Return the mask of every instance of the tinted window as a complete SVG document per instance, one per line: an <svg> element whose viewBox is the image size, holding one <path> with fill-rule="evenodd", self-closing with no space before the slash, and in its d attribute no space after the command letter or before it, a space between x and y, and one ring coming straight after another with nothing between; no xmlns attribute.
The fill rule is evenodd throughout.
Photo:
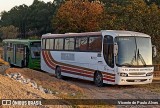
<svg viewBox="0 0 160 108"><path fill-rule="evenodd" d="M54 49L54 39L50 39L50 49Z"/></svg>
<svg viewBox="0 0 160 108"><path fill-rule="evenodd" d="M101 41L101 36L96 36L92 37L89 37L89 50L92 51L101 51L102 42Z"/></svg>
<svg viewBox="0 0 160 108"><path fill-rule="evenodd" d="M42 49L45 49L45 39L43 39L42 42Z"/></svg>
<svg viewBox="0 0 160 108"><path fill-rule="evenodd" d="M8 43L7 46L7 50L9 51L13 50L13 44L12 43Z"/></svg>
<svg viewBox="0 0 160 108"><path fill-rule="evenodd" d="M63 38L59 38L55 39L55 49L58 50L63 50Z"/></svg>
<svg viewBox="0 0 160 108"><path fill-rule="evenodd" d="M50 39L46 39L46 49L49 49L50 41Z"/></svg>
<svg viewBox="0 0 160 108"><path fill-rule="evenodd" d="M80 38L76 38L76 50L83 51L87 51L88 43L88 38L86 37L78 37Z"/></svg>
<svg viewBox="0 0 160 108"><path fill-rule="evenodd" d="M74 38L66 38L65 41L65 50L74 50L74 45L75 41Z"/></svg>
<svg viewBox="0 0 160 108"><path fill-rule="evenodd" d="M103 48L103 52L104 58L106 62L108 65L108 66L113 67L114 67L114 52L113 54L114 48L113 37L111 36L104 36L104 41Z"/></svg>

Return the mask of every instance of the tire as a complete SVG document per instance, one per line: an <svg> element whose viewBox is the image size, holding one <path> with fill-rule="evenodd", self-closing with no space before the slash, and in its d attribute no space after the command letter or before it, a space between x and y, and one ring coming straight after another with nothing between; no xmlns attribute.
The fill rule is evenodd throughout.
<svg viewBox="0 0 160 108"><path fill-rule="evenodd" d="M101 73L102 72L96 72L94 76L94 82L97 87L102 87L103 85L103 77Z"/></svg>
<svg viewBox="0 0 160 108"><path fill-rule="evenodd" d="M59 68L58 66L55 71L56 77L56 78L61 79L62 79L61 70L60 66Z"/></svg>

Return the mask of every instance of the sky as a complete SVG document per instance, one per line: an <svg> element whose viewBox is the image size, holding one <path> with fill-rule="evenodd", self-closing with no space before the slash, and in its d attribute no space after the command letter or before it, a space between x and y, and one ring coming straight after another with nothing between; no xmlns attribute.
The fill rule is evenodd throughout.
<svg viewBox="0 0 160 108"><path fill-rule="evenodd" d="M28 6L32 4L34 0L0 0L0 13L5 10L6 11L8 11L12 8L16 6L18 6L24 4L28 5ZM51 1L51 2L54 0L38 0L41 1L47 2Z"/></svg>

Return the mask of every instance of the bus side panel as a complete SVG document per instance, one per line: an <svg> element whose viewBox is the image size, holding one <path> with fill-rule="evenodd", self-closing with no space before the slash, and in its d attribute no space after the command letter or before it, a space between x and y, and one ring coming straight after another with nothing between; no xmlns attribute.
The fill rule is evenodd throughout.
<svg viewBox="0 0 160 108"><path fill-rule="evenodd" d="M52 56L47 53L49 51L42 51L41 54L41 70L45 71L52 74L55 74L55 70L56 66L60 66L62 71L62 75L65 76L69 76L70 77L83 79L83 76L76 75L71 73L71 71L67 69L63 68L64 67L60 64L58 63L57 65L56 62L52 59L54 59L53 56Z"/></svg>
<svg viewBox="0 0 160 108"><path fill-rule="evenodd" d="M82 79L93 81L94 76L94 72L98 69L97 63L99 58L97 58L97 53L80 52L75 52L59 51L53 51L52 50L51 55L54 59L54 61L59 63L59 67L60 65L63 71L62 75ZM92 57L96 58L97 59L92 59Z"/></svg>
<svg viewBox="0 0 160 108"><path fill-rule="evenodd" d="M80 53L74 54L78 57L74 58L78 60L73 61L65 60L61 60L62 58L65 59L62 56L62 52L63 54L66 53L69 60L70 56L69 58L69 52L65 53L67 52L50 51L52 52L47 51L43 51L41 54L41 69L45 71L50 73L55 74L55 70L56 66L60 66L62 71L62 75L65 76L67 76L82 79L93 81L94 77L94 72L97 70L103 73L104 83L113 84L115 84L115 74L113 74L113 70L109 70L106 66L104 62L104 64L102 64L103 62L99 64L95 64L102 58L95 60L97 59L93 60L90 64L88 63L87 65L87 61L90 61L91 57L90 58L91 54L79 54ZM79 58L83 58L84 55L86 56L85 59L81 59ZM97 56L93 54L92 56ZM106 71L104 68L106 67ZM70 54L72 54L71 51ZM109 72L106 72L107 71Z"/></svg>

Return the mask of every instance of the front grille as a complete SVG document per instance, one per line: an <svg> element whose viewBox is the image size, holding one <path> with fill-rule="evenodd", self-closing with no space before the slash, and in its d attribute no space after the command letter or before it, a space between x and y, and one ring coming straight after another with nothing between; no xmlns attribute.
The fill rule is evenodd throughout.
<svg viewBox="0 0 160 108"><path fill-rule="evenodd" d="M134 73L129 73L129 75L145 75L146 73L133 72Z"/></svg>
<svg viewBox="0 0 160 108"><path fill-rule="evenodd" d="M125 81L130 82L143 82L148 80L146 79L128 79Z"/></svg>

